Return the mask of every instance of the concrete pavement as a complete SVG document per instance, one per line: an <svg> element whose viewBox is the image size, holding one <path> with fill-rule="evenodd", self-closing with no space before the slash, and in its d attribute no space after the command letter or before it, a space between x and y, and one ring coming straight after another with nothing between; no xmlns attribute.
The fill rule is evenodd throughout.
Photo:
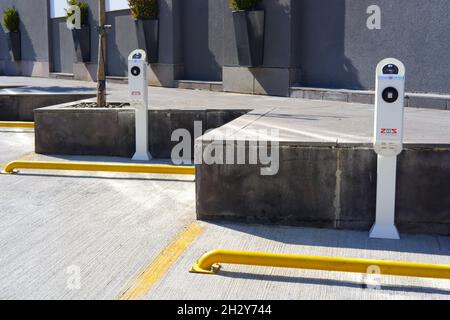
<svg viewBox="0 0 450 320"><path fill-rule="evenodd" d="M116 299L158 260L171 252L165 250L179 234L195 221L195 187L193 179L189 177L102 173L23 170L20 175L0 175L0 299ZM225 265L220 275L208 276L187 273L189 269L202 254L215 248L381 259L450 264L450 237L415 235L403 235L400 241L368 240L368 232L355 232L321 229L244 225L232 223L218 224L199 222L204 231L189 245L178 253L180 258L167 265L145 295L145 299L428 299L450 299L450 280L391 277L381 277L381 290L365 289L363 275L325 272ZM285 116L284 110L297 110L297 121L312 125L335 116L329 111L330 102L310 101L299 110L299 99L254 96L157 88L150 88L153 106L160 108L190 107L244 108L253 107L260 110L274 110L282 104L284 108L274 113L274 123ZM0 164L25 156L29 160L47 159L52 160L131 161L123 158L42 156L30 154L34 148L34 131L0 128ZM84 86L92 88L95 84L50 79L14 78L0 77L0 85L36 85L40 80L51 86ZM345 112L363 117L354 124L361 128L363 143L371 136L367 119L371 107L360 108L356 105L347 105L341 121L345 121ZM445 130L449 114L420 110L407 110L407 117L433 118L441 130ZM110 84L111 99L123 99L127 86ZM341 139L348 138L342 130L348 126L349 122L338 128ZM286 131L286 140L291 135L309 137L301 133ZM446 143L449 135L438 135L439 143ZM428 142L426 135L417 137L417 142ZM334 133L328 135L332 141L338 136ZM324 126L318 134L327 134Z"/></svg>
<svg viewBox="0 0 450 320"><path fill-rule="evenodd" d="M17 175L0 175L0 192L2 199L0 206L0 299L117 299L154 260L176 235L195 220L194 184L191 178L144 175L97 173L43 172L29 170ZM406 235L399 242L368 240L367 233L313 229L201 223L205 231L190 245L145 296L146 299L398 299L450 299L450 281L393 277L382 277L382 291L365 289L363 275L226 265L218 276L188 274L189 267L206 251L218 248L384 259L450 264L450 237ZM28 154L33 148L31 133L0 132L0 147L3 161L10 161L17 154ZM73 277L77 275L80 270L80 288L73 288ZM116 161L125 159L88 158L89 160ZM30 159L43 159L32 155ZM87 160L83 156L74 160ZM5 141L19 141L13 144Z"/></svg>

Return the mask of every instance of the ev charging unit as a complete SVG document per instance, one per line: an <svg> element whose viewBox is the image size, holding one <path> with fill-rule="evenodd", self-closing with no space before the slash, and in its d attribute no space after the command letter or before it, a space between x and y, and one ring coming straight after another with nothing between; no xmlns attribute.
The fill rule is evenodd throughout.
<svg viewBox="0 0 450 320"><path fill-rule="evenodd" d="M375 110L374 137L374 150L378 154L377 173L376 219L376 221L370 232L370 238L393 239L400 239L398 231L395 225L395 204L396 182L397 156L403 151L403 140L405 73L405 68L402 62L396 59L390 58L382 61L378 64L376 72L376 87Z"/></svg>
<svg viewBox="0 0 450 320"><path fill-rule="evenodd" d="M130 53L128 60L128 66L129 98L131 107L135 109L136 142L136 152L132 160L143 161L148 161L152 159L152 157L149 151L148 140L148 79L147 74L146 51L138 49Z"/></svg>

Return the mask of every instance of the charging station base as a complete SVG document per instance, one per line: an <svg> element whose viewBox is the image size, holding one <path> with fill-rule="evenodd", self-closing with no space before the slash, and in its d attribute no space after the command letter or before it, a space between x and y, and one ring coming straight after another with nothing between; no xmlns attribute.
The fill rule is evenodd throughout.
<svg viewBox="0 0 450 320"><path fill-rule="evenodd" d="M397 240L401 239L398 231L395 225L389 224L388 225L384 224L375 224L372 228L370 232L370 238Z"/></svg>
<svg viewBox="0 0 450 320"><path fill-rule="evenodd" d="M141 153L137 153L133 156L132 160L135 161L149 161L153 159L153 158L149 152L143 152Z"/></svg>

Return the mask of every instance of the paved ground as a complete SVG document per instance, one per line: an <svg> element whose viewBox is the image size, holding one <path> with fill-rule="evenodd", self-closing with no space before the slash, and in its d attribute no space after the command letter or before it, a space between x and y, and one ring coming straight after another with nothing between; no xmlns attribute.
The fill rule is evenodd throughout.
<svg viewBox="0 0 450 320"><path fill-rule="evenodd" d="M139 275L151 268L153 260L164 258L155 272L160 274L143 298L148 299L411 299L450 299L450 281L393 277L381 277L382 291L365 289L363 275L226 265L218 276L206 276L187 273L191 266L204 252L217 248L384 259L450 264L450 238L444 237L403 235L402 241L368 240L366 232L350 232L312 229L200 223L204 231L186 249L179 252L180 258L172 265L165 260L174 252L162 250L168 247L173 239L195 220L194 182L188 177L121 174L107 174L25 171L18 175L0 175L0 193L2 197L0 204L0 299L116 299L138 279ZM0 129L0 156L3 163L23 155L30 160L43 158L33 154L33 133L28 131ZM79 268L81 279L79 289L70 281ZM125 159L89 158L91 160L116 161Z"/></svg>
<svg viewBox="0 0 450 320"><path fill-rule="evenodd" d="M248 115L225 126L213 134L223 137L238 139L258 129L279 129L279 140L285 142L298 142L328 144L351 144L355 143L371 144L373 132L373 106L361 104L352 104L340 102L307 100L290 98L248 95L229 93L149 87L150 108L161 109L247 109L254 110L253 114ZM413 108L406 108L405 115L405 144L416 145L441 145L450 146L450 112L445 110L436 110ZM52 92L90 92L97 84L88 82L54 79L45 79L22 77L0 77L0 86L28 86L24 89L17 88L0 90L10 92L43 92L47 89ZM128 101L127 85L111 83L108 86L109 101Z"/></svg>
<svg viewBox="0 0 450 320"><path fill-rule="evenodd" d="M24 170L20 175L0 175L0 299L117 299L127 289L134 288L137 284L144 288L142 298L149 299L450 299L450 281L393 277L381 277L382 290L365 289L363 275L226 265L218 276L206 276L187 273L191 266L203 253L215 248L398 260L450 264L450 238L415 235L402 235L402 241L369 240L367 232L352 232L297 228L200 223L201 233L183 247L173 243L185 229L195 223L195 185L191 177L97 173L45 172ZM369 136L371 106L347 105L345 110L337 103L332 111L329 102L205 92L173 89L151 88L152 105L156 107L255 108L254 119L261 119L260 114L271 114L272 124L286 117L286 112L298 112L287 129L299 121L305 125L336 118L336 111L342 111L339 118L345 125L331 129L316 127L312 139L335 141L337 130L343 142L347 137L351 143L353 133L341 135L353 115L358 119L354 124L361 128L363 143ZM41 159L109 161L130 161L126 159L89 157L44 157L33 154L33 131L0 128L0 164L19 158L32 160ZM447 143L449 139L448 127L450 111L408 110L406 116L416 120L425 119L436 127L434 143ZM39 86L41 79L0 77L0 85L24 85ZM92 88L96 85L82 82L45 79L45 86L78 86ZM123 98L127 86L113 84L109 87L115 101ZM286 140L293 133L306 139L311 136L298 132L285 131ZM430 135L415 137L416 142L428 143ZM80 287L74 286L78 269L80 273ZM235 123L239 130L245 126Z"/></svg>

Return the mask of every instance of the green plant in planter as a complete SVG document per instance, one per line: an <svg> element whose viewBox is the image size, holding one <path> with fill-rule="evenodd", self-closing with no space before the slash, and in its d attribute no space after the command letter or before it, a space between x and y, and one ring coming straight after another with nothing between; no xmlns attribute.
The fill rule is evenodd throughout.
<svg viewBox="0 0 450 320"><path fill-rule="evenodd" d="M88 25L89 17L89 6L87 2L74 0L67 0L68 5L71 6L78 6L80 9L81 26L86 26ZM74 12L67 9L65 9L66 13L66 20L70 19L75 13Z"/></svg>
<svg viewBox="0 0 450 320"><path fill-rule="evenodd" d="M240 10L249 11L255 9L256 4L260 2L262 0L230 0L229 3L230 8L233 10Z"/></svg>
<svg viewBox="0 0 450 320"><path fill-rule="evenodd" d="M3 17L3 21L6 28L9 32L18 32L19 30L19 26L20 20L18 12L16 8L15 7L11 7L5 9Z"/></svg>
<svg viewBox="0 0 450 320"><path fill-rule="evenodd" d="M128 2L131 12L132 17L137 20L142 20L157 19L158 17L158 1L156 0L128 0Z"/></svg>

